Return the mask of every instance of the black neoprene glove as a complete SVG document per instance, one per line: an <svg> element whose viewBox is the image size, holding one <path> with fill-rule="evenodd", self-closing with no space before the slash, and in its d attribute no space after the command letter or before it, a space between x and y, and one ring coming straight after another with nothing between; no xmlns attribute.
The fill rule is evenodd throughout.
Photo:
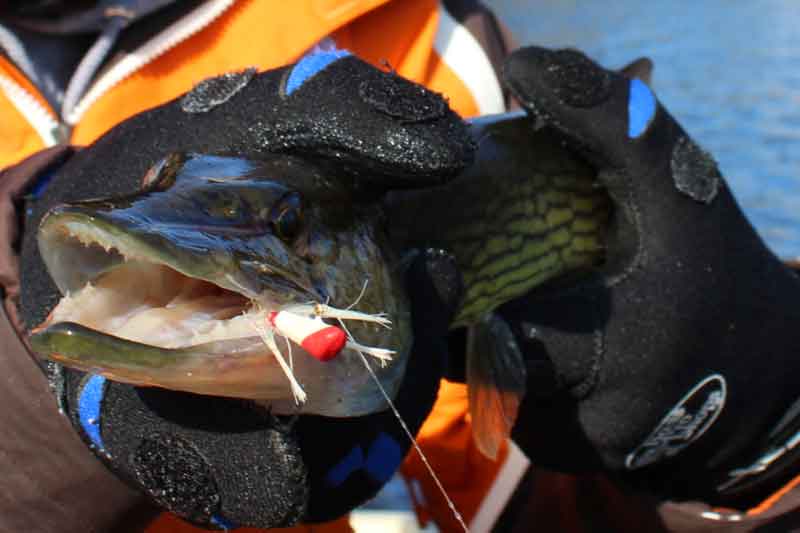
<svg viewBox="0 0 800 533"><path fill-rule="evenodd" d="M549 285L503 308L500 313L514 326L529 365L528 391L513 436L536 464L560 470L577 471L603 468L656 492L674 498L699 498L712 503L744 508L762 498L800 471L793 439L800 426L795 404L800 388L800 305L800 281L764 245L740 210L712 158L695 143L659 103L645 83L602 68L577 51L524 48L510 55L503 72L509 89L529 112L558 129L599 171L599 181L607 189L614 205L605 266L577 286Z"/></svg>
<svg viewBox="0 0 800 533"><path fill-rule="evenodd" d="M29 327L40 324L59 296L40 259L34 239L39 220L48 209L64 201L136 192L147 168L172 151L255 156L279 152L320 160L338 169L359 194L371 196L396 186L424 185L457 173L472 157L465 127L440 96L339 52L310 55L298 64L259 75L246 71L201 84L190 95L130 119L75 156L29 201L22 258L22 315ZM397 469L411 444L391 410L357 418L326 418L318 416L276 417L248 402L122 384L48 363L48 374L62 408L85 442L109 468L167 509L195 523L220 528L236 526L275 527L334 519L373 496ZM414 343L396 406L411 431L415 433L431 409L438 388L447 326L460 292L460 279L453 261L441 252L423 252L414 259L405 274L411 302Z"/></svg>

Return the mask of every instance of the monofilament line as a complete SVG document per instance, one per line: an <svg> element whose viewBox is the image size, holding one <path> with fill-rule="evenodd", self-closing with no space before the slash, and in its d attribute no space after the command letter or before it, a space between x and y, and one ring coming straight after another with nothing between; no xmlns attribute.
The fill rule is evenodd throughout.
<svg viewBox="0 0 800 533"><path fill-rule="evenodd" d="M439 490L445 499L455 518L466 533L469 533L469 529L455 505L447 493L426 457L417 442L414 436L408 427L375 373L371 367L366 357L362 352L358 351L360 357L369 373L390 407L402 428L408 437Z"/></svg>
<svg viewBox="0 0 800 533"><path fill-rule="evenodd" d="M368 277L364 282L362 286L362 288L358 296L354 302L348 306L345 310L349 310L355 308L355 307L360 301L363 297L366 292L366 291L369 281ZM324 302L327 304L330 302Z"/></svg>

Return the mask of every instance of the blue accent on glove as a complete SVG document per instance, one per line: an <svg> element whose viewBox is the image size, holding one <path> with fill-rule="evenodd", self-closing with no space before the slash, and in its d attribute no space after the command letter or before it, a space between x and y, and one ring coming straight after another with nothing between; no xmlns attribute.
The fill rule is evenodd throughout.
<svg viewBox="0 0 800 533"><path fill-rule="evenodd" d="M39 175L35 183L30 187L29 193L34 199L39 198L46 188L56 173L57 169L58 168L54 168Z"/></svg>
<svg viewBox="0 0 800 533"><path fill-rule="evenodd" d="M392 437L387 434L382 432L373 442L368 450L367 457L364 468L369 476L377 482L382 484L389 480L398 468L403 458L403 452L401 446Z"/></svg>
<svg viewBox="0 0 800 533"><path fill-rule="evenodd" d="M218 515L213 515L210 519L211 524L225 531L236 529L236 527L234 524Z"/></svg>
<svg viewBox="0 0 800 533"><path fill-rule="evenodd" d="M656 108L656 100L652 92L646 84L637 78L630 80L628 111L628 134L630 138L636 138L646 131L648 126L655 114Z"/></svg>
<svg viewBox="0 0 800 533"><path fill-rule="evenodd" d="M364 455L360 446L355 446L342 460L329 470L326 476L327 483L333 487L337 487L343 483L354 472L360 469L364 466Z"/></svg>
<svg viewBox="0 0 800 533"><path fill-rule="evenodd" d="M398 468L403 458L403 449L394 438L382 431L371 444L365 456L361 446L356 446L338 463L329 470L326 476L326 482L333 487L337 487L346 481L351 474L363 468L368 476L376 482L382 484L389 480Z"/></svg>
<svg viewBox="0 0 800 533"><path fill-rule="evenodd" d="M336 50L328 52L318 52L307 55L300 60L294 67L289 75L285 85L285 92L288 96L309 79L338 59L351 55L351 53L345 50Z"/></svg>
<svg viewBox="0 0 800 533"><path fill-rule="evenodd" d="M105 390L106 378L99 375L92 375L85 383L78 398L78 416L82 427L85 433L100 452L104 451L104 447L100 430L100 425L101 405Z"/></svg>

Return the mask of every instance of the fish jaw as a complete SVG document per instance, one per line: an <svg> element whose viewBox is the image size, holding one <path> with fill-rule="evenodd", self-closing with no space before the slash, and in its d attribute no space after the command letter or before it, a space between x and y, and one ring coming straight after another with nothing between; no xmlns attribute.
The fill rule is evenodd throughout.
<svg viewBox="0 0 800 533"><path fill-rule="evenodd" d="M361 300L360 308L370 313L388 312L394 323L392 329L370 323L349 323L347 329L359 343L394 349L396 357L385 366L372 361L383 388L393 397L403 376L410 343L409 313L397 275L378 249L373 255L342 253L348 268L321 268L318 263L296 260L267 230L258 235L248 226L244 229L217 222L194 229L177 218L162 217L144 201L156 194L137 199L97 200L58 207L45 217L38 233L41 256L64 297L31 336L31 344L41 357L137 386L155 386L199 394L240 398L268 405L274 413L304 413L344 417L368 414L386 408L385 398L371 378L360 355L347 347L333 361L321 362L277 334L275 340L308 398L299 405L273 353L261 338L257 329L267 327L267 314L295 305L326 302L344 307L356 301L364 279L345 291L336 275L367 272L373 282ZM258 251L257 260L237 261L245 249ZM285 188L270 186L266 190L280 197ZM324 284L312 281L317 272L325 272Z"/></svg>
<svg viewBox="0 0 800 533"><path fill-rule="evenodd" d="M139 261L146 264L164 265L189 278L204 280L227 290L242 293L256 300L263 293L274 292L274 296L280 298L285 291L289 297L301 296L307 299L316 297L303 265L297 260L269 261L272 251L281 246L271 235L264 235L259 244L261 276L246 276L246 271L233 259L239 251L236 246L246 241L226 238L223 231L215 234L175 224L160 224L144 216L135 216L120 210L103 211L80 205L62 205L51 211L42 221L38 237L40 254L51 276L63 295L82 289L88 283L126 262ZM281 290L273 291L279 285Z"/></svg>
<svg viewBox="0 0 800 533"><path fill-rule="evenodd" d="M288 390L286 379L273 355L267 352L260 338L251 336L208 342L182 348L164 348L107 334L73 322L60 322L31 335L31 345L37 353L46 353L48 359L79 370L102 375L112 380L139 386L154 386L205 395L229 397L261 401L276 400L288 414L298 409L286 398ZM295 366L299 375L306 376L306 360ZM313 390L315 398L319 391ZM284 350L287 344L281 343Z"/></svg>

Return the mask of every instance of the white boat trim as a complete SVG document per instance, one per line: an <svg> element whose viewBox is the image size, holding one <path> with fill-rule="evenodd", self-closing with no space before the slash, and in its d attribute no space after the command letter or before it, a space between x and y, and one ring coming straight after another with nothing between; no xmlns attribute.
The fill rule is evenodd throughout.
<svg viewBox="0 0 800 533"><path fill-rule="evenodd" d="M439 6L440 18L434 42L434 48L444 62L461 80L473 95L481 115L501 113L505 111L505 102L500 84L490 60L479 43L467 28L457 22L440 1Z"/></svg>
<svg viewBox="0 0 800 533"><path fill-rule="evenodd" d="M508 454L492 484L487 494L484 498L477 513L468 526L472 533L490 532L528 469L530 465L530 460L514 442L508 439Z"/></svg>

